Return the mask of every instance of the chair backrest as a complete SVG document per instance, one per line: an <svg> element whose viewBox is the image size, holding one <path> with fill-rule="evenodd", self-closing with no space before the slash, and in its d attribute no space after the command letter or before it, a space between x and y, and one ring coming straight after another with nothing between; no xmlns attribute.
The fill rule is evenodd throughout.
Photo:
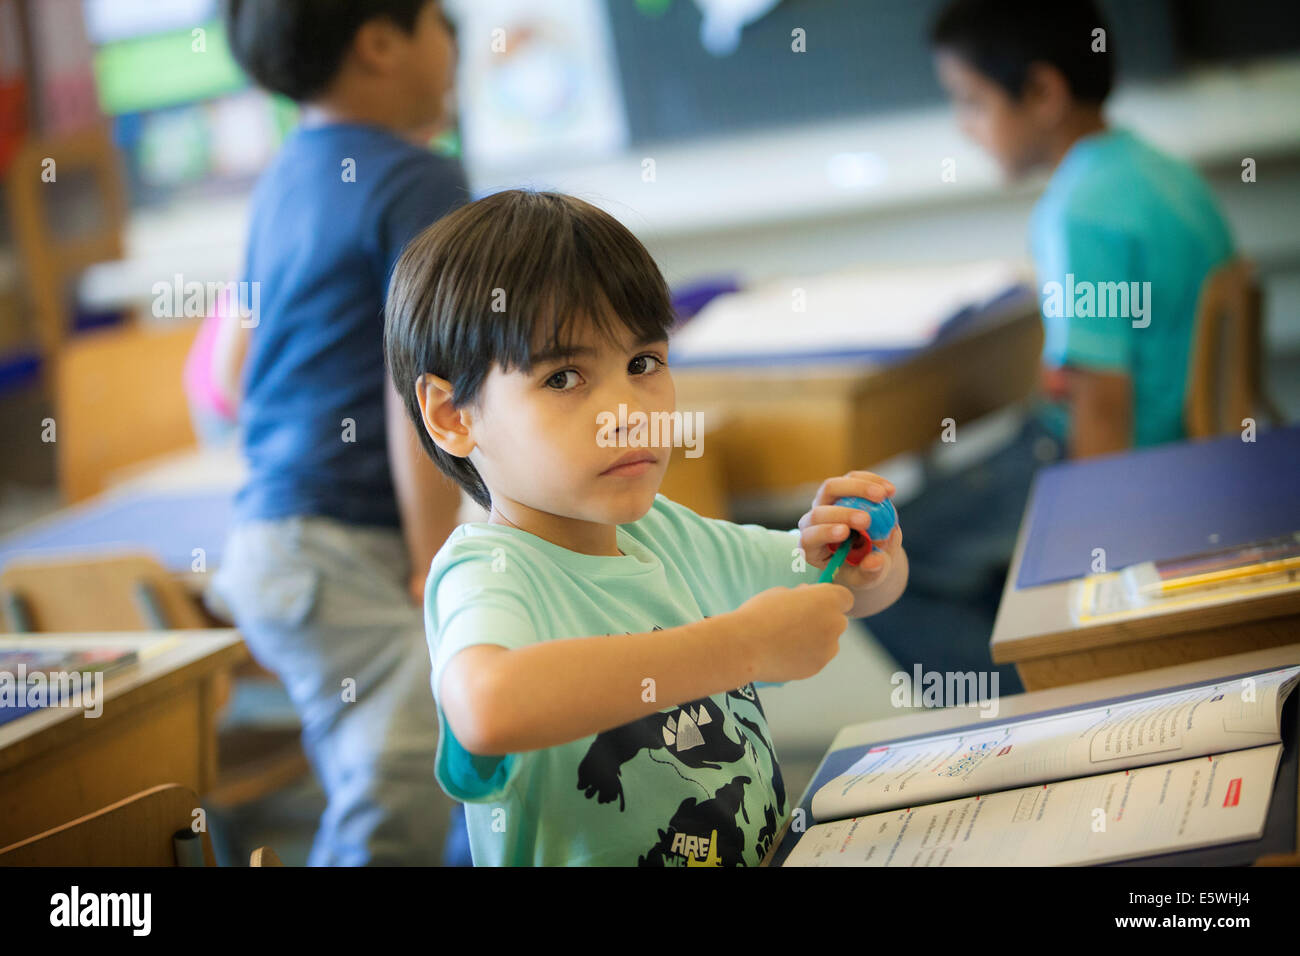
<svg viewBox="0 0 1300 956"><path fill-rule="evenodd" d="M195 811L201 807L195 792L178 784L163 784L133 795L97 811L0 849L0 866L177 866L185 862L177 859L175 834L194 834ZM214 866L215 862L210 838L204 826L197 835L202 852L203 865Z"/></svg>
<svg viewBox="0 0 1300 956"><path fill-rule="evenodd" d="M201 320L173 320L158 328L142 323L80 334L68 340L56 361L55 390L56 451L60 489L68 503L78 502L105 489L110 476L124 468L197 446L183 384L183 369Z"/></svg>
<svg viewBox="0 0 1300 956"><path fill-rule="evenodd" d="M42 560L14 560L0 572L0 590L3 594L3 630L33 632L89 632L203 628L208 626L195 602L160 562L148 554L118 554L95 559ZM27 620L14 620L15 611Z"/></svg>
<svg viewBox="0 0 1300 956"><path fill-rule="evenodd" d="M124 226L127 214L127 199L119 154L107 125L101 124L75 133L49 138L29 137L18 151L6 176L13 228L35 314L41 354L48 360L54 356L69 333L69 282L90 264L122 258ZM95 214L77 216L79 223L91 222L92 228L73 235L59 234L50 204L57 191L52 183L65 182L81 171L90 172L100 207Z"/></svg>
<svg viewBox="0 0 1300 956"><path fill-rule="evenodd" d="M1261 365L1261 293L1251 264L1242 259L1234 259L1211 272L1203 283L1198 300L1195 331L1184 404L1185 424L1189 438L1201 438L1242 430L1242 420L1264 413L1275 420L1278 413L1264 394Z"/></svg>

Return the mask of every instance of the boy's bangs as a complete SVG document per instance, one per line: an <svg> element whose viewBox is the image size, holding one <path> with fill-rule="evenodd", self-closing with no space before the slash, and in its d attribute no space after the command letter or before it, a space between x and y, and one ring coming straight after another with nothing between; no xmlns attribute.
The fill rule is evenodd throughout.
<svg viewBox="0 0 1300 956"><path fill-rule="evenodd" d="M507 323L508 339L499 358L504 370L518 368L529 374L539 362L570 352L589 329L607 345L616 346L623 335L629 333L636 344L665 340L675 320L669 294L657 267L640 243L624 231L611 229L597 217L571 212L566 227L546 238L549 253L534 257L519 270L520 287L528 291L513 311L518 320Z"/></svg>

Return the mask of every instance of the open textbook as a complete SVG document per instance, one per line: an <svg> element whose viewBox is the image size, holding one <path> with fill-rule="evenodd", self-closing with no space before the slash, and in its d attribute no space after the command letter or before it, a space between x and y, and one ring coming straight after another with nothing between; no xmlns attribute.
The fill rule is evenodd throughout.
<svg viewBox="0 0 1300 956"><path fill-rule="evenodd" d="M1282 751L1281 708L1300 677L1300 667L1289 668L1102 705L873 747L845 772L826 783L813 795L812 816L820 822L802 835L783 865L915 866L920 865L1054 865L1093 864L1260 838Z"/></svg>

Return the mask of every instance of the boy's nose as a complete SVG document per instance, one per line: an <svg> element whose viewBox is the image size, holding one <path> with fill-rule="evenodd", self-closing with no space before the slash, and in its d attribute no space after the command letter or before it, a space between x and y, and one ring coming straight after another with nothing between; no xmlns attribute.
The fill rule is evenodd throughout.
<svg viewBox="0 0 1300 956"><path fill-rule="evenodd" d="M643 397L636 390L628 388L621 383L609 385L600 399L600 407L618 414L620 407L625 408L628 416L637 411L645 412Z"/></svg>

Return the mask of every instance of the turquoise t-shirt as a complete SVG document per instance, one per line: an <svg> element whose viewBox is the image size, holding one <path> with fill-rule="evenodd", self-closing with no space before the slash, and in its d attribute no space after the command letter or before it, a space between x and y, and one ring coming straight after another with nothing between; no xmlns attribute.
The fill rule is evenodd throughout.
<svg viewBox="0 0 1300 956"><path fill-rule="evenodd" d="M436 759L437 781L449 795L464 803L475 865L758 865L787 816L787 798L763 710L753 685L670 706L637 721L555 747L501 756L480 757L463 750L445 718L439 696L442 671L459 649L485 643L511 648L563 638L638 633L680 626L732 610L763 589L815 582L819 569L801 564L796 533L703 518L659 494L645 517L616 529L621 556L585 556L510 526L474 522L457 528L434 558L426 586L426 630L433 662L432 681L441 729Z"/></svg>
<svg viewBox="0 0 1300 956"><path fill-rule="evenodd" d="M1044 360L1049 364L1126 373L1134 385L1134 445L1151 445L1185 438L1183 404L1199 291L1207 274L1234 254L1230 232L1207 185L1189 165L1153 149L1122 129L1111 129L1082 138L1066 153L1032 213L1030 239L1045 323ZM1056 418L1058 431L1065 419Z"/></svg>

